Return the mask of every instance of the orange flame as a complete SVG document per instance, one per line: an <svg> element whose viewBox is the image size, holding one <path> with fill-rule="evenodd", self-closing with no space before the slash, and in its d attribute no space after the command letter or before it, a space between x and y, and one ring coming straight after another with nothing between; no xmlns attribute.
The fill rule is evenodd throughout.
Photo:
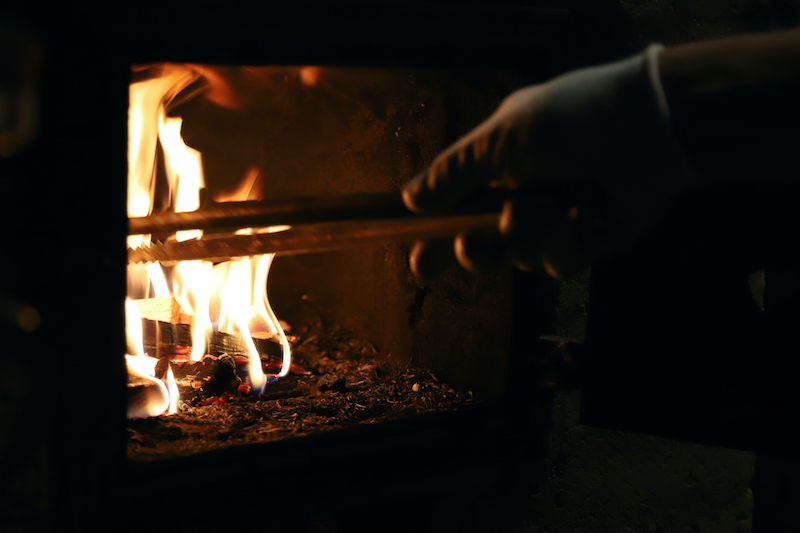
<svg viewBox="0 0 800 533"><path fill-rule="evenodd" d="M231 85L217 69L203 65L195 64L190 64L191 68L196 72L203 76L207 84L205 92L205 97L211 102L221 107L228 109L234 109L239 107L239 102L235 92Z"/></svg>
<svg viewBox="0 0 800 533"><path fill-rule="evenodd" d="M261 199L262 195L261 173L257 167L251 166L247 171L237 187L231 191L221 191L212 195L214 201L219 203Z"/></svg>
<svg viewBox="0 0 800 533"><path fill-rule="evenodd" d="M315 86L319 80L321 68L320 67L314 66L306 66L301 68L299 72L301 81L305 85L311 87Z"/></svg>

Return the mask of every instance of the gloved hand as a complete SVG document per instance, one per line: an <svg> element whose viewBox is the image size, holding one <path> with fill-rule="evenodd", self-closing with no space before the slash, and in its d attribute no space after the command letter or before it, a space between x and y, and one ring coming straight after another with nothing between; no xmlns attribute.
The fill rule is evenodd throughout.
<svg viewBox="0 0 800 533"><path fill-rule="evenodd" d="M661 45L652 45L643 53L616 63L574 71L539 85L524 88L509 95L492 116L435 158L429 170L406 183L403 193L405 203L413 212L438 213L453 209L466 196L492 186L506 186L514 191L506 202L496 231L473 232L456 237L454 249L457 259L465 268L481 271L508 260L526 271L543 266L554 278L575 274L599 257L629 246L653 226L672 197L702 184L670 128L668 106L659 80L657 60ZM417 244L412 251L411 266L420 274L442 254L441 243Z"/></svg>

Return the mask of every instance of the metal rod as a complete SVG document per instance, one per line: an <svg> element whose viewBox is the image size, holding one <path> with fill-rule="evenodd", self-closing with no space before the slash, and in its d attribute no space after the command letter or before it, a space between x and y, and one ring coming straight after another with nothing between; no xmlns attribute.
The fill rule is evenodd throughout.
<svg viewBox="0 0 800 533"><path fill-rule="evenodd" d="M143 234L172 233L177 231L195 229L210 230L233 229L248 227L263 227L283 225L293 225L346 220L361 220L391 218L400 218L412 215L403 204L400 194L396 193L359 194L321 197L309 197L278 201L238 202L212 204L193 212L177 213L159 213L144 217L129 218L129 235Z"/></svg>
<svg viewBox="0 0 800 533"><path fill-rule="evenodd" d="M496 213L460 215L441 217L415 217L383 220L330 222L297 226L283 232L246 235L212 235L184 242L170 241L163 243L154 243L147 247L128 250L128 262L140 262L198 260L222 261L237 257L271 253L289 255L336 250L366 245L389 242L410 242L415 240L450 237L471 229L497 227L500 214Z"/></svg>
<svg viewBox="0 0 800 533"><path fill-rule="evenodd" d="M400 192L389 192L318 197L305 197L276 201L213 203L193 212L155 214L145 217L129 218L129 234L170 234L183 230L199 229L216 232L226 230L230 233L239 228L290 225L294 226L329 222L411 218L417 216L404 206ZM499 212L510 191L499 188L489 188L470 195L453 207L455 214L463 214Z"/></svg>

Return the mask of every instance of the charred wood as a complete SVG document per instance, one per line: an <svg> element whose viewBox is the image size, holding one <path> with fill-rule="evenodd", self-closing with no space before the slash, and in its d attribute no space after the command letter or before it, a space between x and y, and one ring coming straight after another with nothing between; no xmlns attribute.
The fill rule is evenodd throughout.
<svg viewBox="0 0 800 533"><path fill-rule="evenodd" d="M163 372L166 364L171 366L182 400L187 404L192 405L200 401L235 391L242 380L236 375L236 364L232 356L224 355L220 357L206 356L201 361L178 364L171 363L166 359L160 360L156 373Z"/></svg>
<svg viewBox="0 0 800 533"><path fill-rule="evenodd" d="M226 354L244 356L248 356L248 349L243 336L238 334L230 334L222 332L213 332L208 339L208 353L215 355ZM271 338L260 338L252 337L253 342L260 356L276 357L280 358L283 354L283 350L281 344Z"/></svg>
<svg viewBox="0 0 800 533"><path fill-rule="evenodd" d="M191 328L190 324L175 324L167 322L144 319L142 321L144 351L148 356L159 357L174 354L175 350L181 347L188 348L192 347Z"/></svg>
<svg viewBox="0 0 800 533"><path fill-rule="evenodd" d="M192 345L191 325L187 324L174 324L166 322L142 319L144 347L146 355L155 357L183 355L187 357ZM231 334L217 331L210 334L207 338L207 346L206 353L218 356L224 354L247 357L249 354L247 345L242 335L238 334ZM283 348L276 337L266 338L251 337L260 357L281 358L283 354Z"/></svg>

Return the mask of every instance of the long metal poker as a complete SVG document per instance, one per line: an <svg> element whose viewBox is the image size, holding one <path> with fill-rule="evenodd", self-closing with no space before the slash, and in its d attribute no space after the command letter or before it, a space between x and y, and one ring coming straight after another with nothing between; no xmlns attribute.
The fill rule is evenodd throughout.
<svg viewBox="0 0 800 533"><path fill-rule="evenodd" d="M129 234L169 234L186 229L229 230L224 234L208 234L198 239L181 242L168 239L164 242L155 242L145 247L128 250L128 262L177 261L198 259L220 261L236 257L269 253L287 255L336 250L385 242L410 242L415 240L450 237L472 229L497 226L503 194L492 193L459 205L457 213L445 216L418 216L405 209L399 193L381 193L296 199L286 202L250 202L219 204L189 213L167 213L129 219ZM291 229L274 233L232 234L236 229L292 225Z"/></svg>

